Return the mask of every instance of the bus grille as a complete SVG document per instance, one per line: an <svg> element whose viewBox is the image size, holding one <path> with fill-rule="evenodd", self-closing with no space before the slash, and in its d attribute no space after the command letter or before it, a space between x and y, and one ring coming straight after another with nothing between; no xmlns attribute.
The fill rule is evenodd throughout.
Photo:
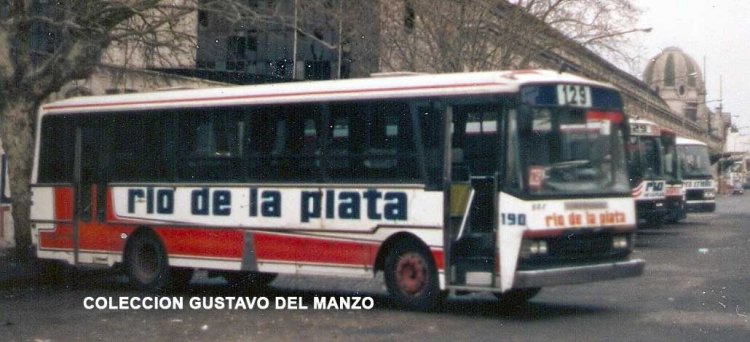
<svg viewBox="0 0 750 342"><path fill-rule="evenodd" d="M704 190L700 189L695 189L693 190L687 190L686 193L686 200L689 201L700 200L704 200Z"/></svg>
<svg viewBox="0 0 750 342"><path fill-rule="evenodd" d="M548 248L548 253L545 255L540 255L519 259L518 270L529 270L547 268L561 267L595 263L605 261L623 259L629 255L632 247L625 250L612 248L612 234L608 232L586 233L588 232L573 232L564 234L556 238L550 238L540 239L546 241Z"/></svg>

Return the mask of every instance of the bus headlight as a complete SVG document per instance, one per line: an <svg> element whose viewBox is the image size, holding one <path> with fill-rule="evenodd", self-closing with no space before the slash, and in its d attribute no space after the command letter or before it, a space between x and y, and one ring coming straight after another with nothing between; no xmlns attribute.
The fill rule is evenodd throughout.
<svg viewBox="0 0 750 342"><path fill-rule="evenodd" d="M628 239L626 235L617 235L612 238L612 247L616 249L627 249L628 247Z"/></svg>
<svg viewBox="0 0 750 342"><path fill-rule="evenodd" d="M715 190L711 189L708 189L703 192L704 198L715 198L716 195Z"/></svg>
<svg viewBox="0 0 750 342"><path fill-rule="evenodd" d="M542 240L523 240L520 253L522 258L527 258L536 256L545 255L548 253L548 245L546 241Z"/></svg>

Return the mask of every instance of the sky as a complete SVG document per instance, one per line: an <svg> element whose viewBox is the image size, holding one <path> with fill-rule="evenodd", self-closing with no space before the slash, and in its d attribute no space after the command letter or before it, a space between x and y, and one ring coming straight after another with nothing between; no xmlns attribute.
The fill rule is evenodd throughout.
<svg viewBox="0 0 750 342"><path fill-rule="evenodd" d="M703 66L704 56L706 67L704 71L707 90L706 101L722 99L724 111L732 113L734 123L739 127L748 127L741 129L741 133L750 134L750 67L750 1L744 0L634 0L635 4L643 10L638 28L652 28L651 32L639 35L637 44L644 48L641 71L649 60L660 53L662 49L673 46L680 48ZM720 102L706 103L713 110Z"/></svg>

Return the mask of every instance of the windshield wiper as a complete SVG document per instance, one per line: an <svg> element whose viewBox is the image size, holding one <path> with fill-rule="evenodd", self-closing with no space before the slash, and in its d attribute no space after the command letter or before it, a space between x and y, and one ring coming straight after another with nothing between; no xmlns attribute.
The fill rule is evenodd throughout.
<svg viewBox="0 0 750 342"><path fill-rule="evenodd" d="M561 169L576 168L592 164L590 160L568 160L570 161L565 161L554 163L546 167L548 169Z"/></svg>

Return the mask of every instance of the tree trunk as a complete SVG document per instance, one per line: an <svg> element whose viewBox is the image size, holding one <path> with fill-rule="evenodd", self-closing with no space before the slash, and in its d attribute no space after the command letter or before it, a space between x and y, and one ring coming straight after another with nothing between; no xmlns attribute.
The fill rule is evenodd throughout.
<svg viewBox="0 0 750 342"><path fill-rule="evenodd" d="M8 174L12 203L12 215L14 222L14 232L16 248L15 252L18 257L25 257L31 244L30 215L31 196L30 183L33 164L34 144L34 123L36 119L36 110L38 106L32 103L28 103L22 98L17 99L6 99L5 115L0 125L3 146L8 156Z"/></svg>

